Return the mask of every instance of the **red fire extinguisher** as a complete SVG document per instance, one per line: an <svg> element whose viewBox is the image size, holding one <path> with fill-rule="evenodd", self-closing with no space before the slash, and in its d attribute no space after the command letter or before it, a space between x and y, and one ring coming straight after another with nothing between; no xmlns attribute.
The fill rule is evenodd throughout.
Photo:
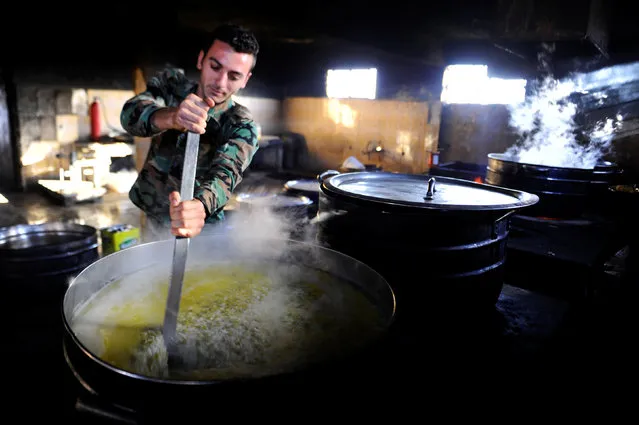
<svg viewBox="0 0 639 425"><path fill-rule="evenodd" d="M90 122L91 140L95 141L99 141L101 133L100 108L99 100L96 96L90 106Z"/></svg>

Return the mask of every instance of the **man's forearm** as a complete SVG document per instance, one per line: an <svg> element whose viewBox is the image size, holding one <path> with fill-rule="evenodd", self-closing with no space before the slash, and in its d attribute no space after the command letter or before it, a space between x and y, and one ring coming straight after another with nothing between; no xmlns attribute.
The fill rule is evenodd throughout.
<svg viewBox="0 0 639 425"><path fill-rule="evenodd" d="M177 113L177 108L173 107L163 107L165 108L159 109L152 114L150 118L152 126L161 131L176 129L175 124L175 117Z"/></svg>
<svg viewBox="0 0 639 425"><path fill-rule="evenodd" d="M165 106L163 99L154 97L149 92L144 92L127 101L123 107L121 114L121 124L126 131L134 136L143 137L152 137L164 131L174 128L174 117L178 108Z"/></svg>
<svg viewBox="0 0 639 425"><path fill-rule="evenodd" d="M196 179L195 197L199 199L204 205L207 218L225 205L228 201L243 177L243 173L249 165L258 148L257 131L255 124L252 122L240 124L234 129L228 142L220 147L207 173Z"/></svg>

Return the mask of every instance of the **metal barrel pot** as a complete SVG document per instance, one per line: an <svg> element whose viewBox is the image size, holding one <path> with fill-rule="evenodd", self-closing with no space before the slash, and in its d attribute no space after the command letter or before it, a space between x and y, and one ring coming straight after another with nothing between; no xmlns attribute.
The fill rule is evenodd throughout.
<svg viewBox="0 0 639 425"><path fill-rule="evenodd" d="M485 183L492 185L524 191L538 195L540 201L535 205L522 211L523 215L557 218L564 218L577 217L588 211L596 211L602 207L608 187L618 181L622 173L618 167L609 162L603 162L591 169L560 167L529 164L516 161L504 154L490 153L488 157L488 162Z"/></svg>
<svg viewBox="0 0 639 425"><path fill-rule="evenodd" d="M302 196L311 200L312 204L309 206L310 214L312 217L316 215L318 210L319 192L319 184L317 179L297 179L295 180L290 180L285 183L283 189L284 193L296 196Z"/></svg>
<svg viewBox="0 0 639 425"><path fill-rule="evenodd" d="M309 222L316 214L317 209L314 207L315 203L306 196L284 193L241 193L236 196L238 217L242 212L247 219L255 214L265 211L278 217L289 229L288 236L293 239L304 239Z"/></svg>
<svg viewBox="0 0 639 425"><path fill-rule="evenodd" d="M4 289L17 295L21 293L33 299L41 296L45 299L52 295L62 296L71 280L85 268L99 258L99 237L97 229L90 226L71 223L54 222L34 225L20 224L0 229L0 273L5 284Z"/></svg>
<svg viewBox="0 0 639 425"><path fill-rule="evenodd" d="M317 237L319 243L372 265L387 279L397 295L400 315L422 316L432 310L443 308L456 314L468 310L494 309L502 288L510 214L537 202L538 196L520 191L496 187L454 178L381 172L361 172L341 174L331 170L319 176L321 183Z"/></svg>
<svg viewBox="0 0 639 425"><path fill-rule="evenodd" d="M317 203L319 199L319 182L315 179L298 179L287 181L284 185L285 192L294 195L300 196L304 196L310 199L314 202Z"/></svg>
<svg viewBox="0 0 639 425"><path fill-rule="evenodd" d="M151 276L169 276L173 244L170 240L139 245L104 257L87 268L75 278L65 294L62 313L65 326L64 349L66 361L80 383L110 403L135 409L163 413L166 405L186 406L185 415L196 408L211 412L211 402L221 407L225 401L237 402L238 397L247 402L267 396L264 391L281 391L285 388L322 388L328 381L343 377L357 369L357 363L348 362L351 358L365 359L369 348L384 340L385 329L393 323L395 312L395 298L392 290L384 278L372 268L355 259L324 247L290 240L258 239L234 240L232 235L219 234L192 238L187 265L187 272L197 267L224 264L241 267L256 261L260 264L277 264L294 271L300 268L323 272L363 294L374 306L383 324L379 336L358 349L299 370L274 375L223 380L207 379L165 378L143 374L115 366L102 358L99 352L78 328L78 316L88 302L94 302L102 291L116 291L113 285L122 279L130 278L128 285L138 282L134 276L151 280ZM346 291L346 286L336 286Z"/></svg>
<svg viewBox="0 0 639 425"><path fill-rule="evenodd" d="M21 224L0 229L0 280L3 292L1 307L8 320L13 321L11 337L12 355L18 357L27 364L30 358L34 364L44 365L53 359L42 359L41 353L59 352L63 328L60 312L61 302L71 280L84 269L99 258L99 237L97 229L90 226L70 223L55 222L35 225Z"/></svg>
<svg viewBox="0 0 639 425"><path fill-rule="evenodd" d="M312 200L304 196L281 193L241 193L236 196L238 208L246 211L253 210L267 209L272 212L290 220L295 221L306 220L313 216L311 210Z"/></svg>

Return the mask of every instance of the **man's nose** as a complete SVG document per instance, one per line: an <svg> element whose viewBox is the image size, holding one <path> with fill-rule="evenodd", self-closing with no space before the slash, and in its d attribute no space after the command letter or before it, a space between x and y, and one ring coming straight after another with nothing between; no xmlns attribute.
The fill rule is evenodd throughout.
<svg viewBox="0 0 639 425"><path fill-rule="evenodd" d="M224 87L226 84L226 79L227 81L226 75L225 73L222 73L218 74L216 79L215 81L219 88L220 87Z"/></svg>

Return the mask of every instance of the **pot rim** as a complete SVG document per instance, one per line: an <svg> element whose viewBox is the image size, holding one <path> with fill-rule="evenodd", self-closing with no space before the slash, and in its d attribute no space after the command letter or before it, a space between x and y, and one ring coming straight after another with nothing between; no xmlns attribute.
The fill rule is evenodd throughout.
<svg viewBox="0 0 639 425"><path fill-rule="evenodd" d="M50 243L46 245L38 246L32 246L20 248L8 248L0 244L0 252L11 253L21 253L31 251L46 249L56 249L62 247L83 247L88 244L95 244L99 236L99 232L97 228L84 224L69 222L45 222L47 223L33 224L23 223L0 227L0 240L7 240L14 237L27 236L32 234L51 233L59 232L76 236L60 243Z"/></svg>
<svg viewBox="0 0 639 425"><path fill-rule="evenodd" d="M601 161L593 168L581 168L573 167L553 166L517 161L506 156L505 153L488 153L487 155L488 159L496 160L502 162L517 165L524 165L530 167L536 167L546 169L552 169L568 171L582 172L589 172L604 169L618 170L618 164L608 161Z"/></svg>
<svg viewBox="0 0 639 425"><path fill-rule="evenodd" d="M314 193L319 192L319 183L317 179L313 179L309 178L310 179L295 179L289 180L284 183L284 188L288 190L294 190L306 192L312 192ZM311 188L299 188L298 184L304 185L305 184L309 186L313 186L312 190Z"/></svg>
<svg viewBox="0 0 639 425"><path fill-rule="evenodd" d="M281 192L274 193L256 194L247 192L237 193L235 198L237 203L249 206L250 207L254 206L279 209L284 208L306 207L313 204L313 202L308 196L295 194L289 194ZM281 200L286 199L290 199L292 203L286 204L278 204L277 199ZM251 199L256 199L257 203L251 203ZM275 200L275 203L268 203L268 200Z"/></svg>
<svg viewBox="0 0 639 425"><path fill-rule="evenodd" d="M363 205L376 207L387 210L433 211L450 212L470 212L513 211L533 205L539 201L539 197L535 194L514 189L450 177L436 176L431 176L427 174L406 174L380 171L376 172L361 171L334 175L321 179L320 189L323 194L330 196L336 196ZM505 194L513 197L513 203L488 205L474 205L454 203L448 204L430 204L423 202L399 201L385 200L375 197L348 192L333 184L334 179L345 178L342 176L355 177L364 176L402 178L424 178L424 184L428 184L429 179L433 178L435 182L452 183L457 185Z"/></svg>

